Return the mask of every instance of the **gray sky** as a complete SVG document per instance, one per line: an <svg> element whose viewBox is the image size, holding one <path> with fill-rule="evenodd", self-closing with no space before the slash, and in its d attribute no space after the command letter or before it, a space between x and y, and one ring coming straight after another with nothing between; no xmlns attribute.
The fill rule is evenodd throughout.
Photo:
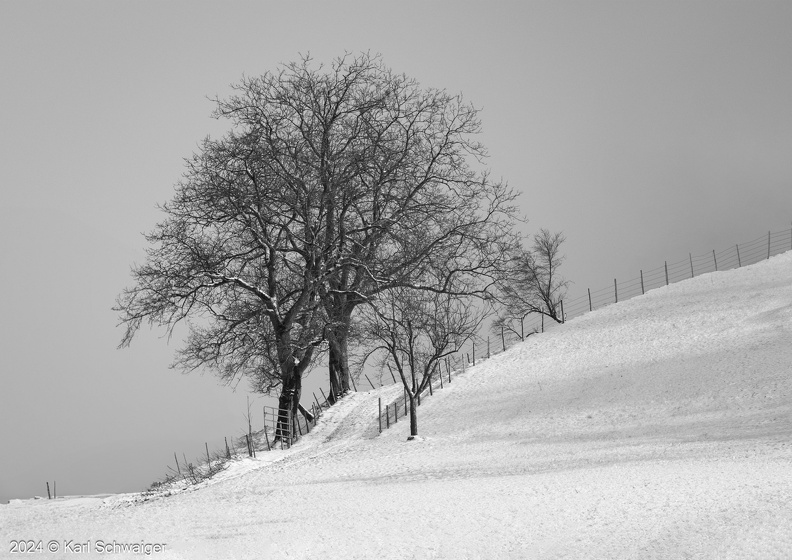
<svg viewBox="0 0 792 560"><path fill-rule="evenodd" d="M31 2L0 0L0 284L3 296L0 339L0 500L46 493L45 481L57 480L60 494L137 491L164 474L175 450L195 459L206 442L219 449L223 438L243 432L246 390L223 387L210 375L182 375L167 368L176 345L145 329L127 350L115 350L122 334L111 308L118 292L129 283L129 265L143 259L143 237L162 216L154 206L169 199L185 159L205 135L222 133L224 125L208 118L213 106L206 96L225 95L242 74L260 74L307 52L326 62L347 50L380 52L388 66L427 85L461 93L480 108L492 171L522 192L521 207L529 222L527 233L543 227L567 233L565 276L574 283L569 295L607 286L614 277L633 278L638 271L755 238L768 230L789 229L792 212L792 5L788 2L345 2L288 4L284 2Z"/></svg>

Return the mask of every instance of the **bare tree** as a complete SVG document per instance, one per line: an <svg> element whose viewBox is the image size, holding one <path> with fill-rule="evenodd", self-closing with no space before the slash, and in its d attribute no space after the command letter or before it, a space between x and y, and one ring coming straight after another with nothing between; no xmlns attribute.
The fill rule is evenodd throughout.
<svg viewBox="0 0 792 560"><path fill-rule="evenodd" d="M231 133L221 140L204 140L201 151L187 162L187 169L172 201L161 207L167 217L146 238L149 244L146 263L132 268L134 285L122 291L115 308L127 329L120 346L128 346L143 322L166 327L169 333L180 323L186 320L190 333L174 365L189 370L204 366L215 370L226 383L248 375L266 390L280 387L280 408L297 413L301 388L301 378L323 339L316 286L325 279L317 219L326 207L314 184L288 182L270 153L262 148L255 131L242 135Z"/></svg>
<svg viewBox="0 0 792 560"><path fill-rule="evenodd" d="M120 296L116 308L128 330L121 344L127 346L143 320L172 329L178 322L189 321L190 334L175 363L187 369L210 367L226 380L248 377L257 391L281 390L281 408L298 409L301 376L321 350L328 347L332 399L349 389L348 352L355 308L394 286L486 295L494 282L493 271L504 263L510 241L513 193L502 181L493 181L482 168L485 149L474 138L481 128L475 107L441 90L422 89L414 80L390 72L375 55L342 56L325 69L306 57L258 77L244 77L227 99L216 99L215 117L229 120L232 130L220 140L206 139L190 162L173 201L162 208L168 217L147 239L151 247L146 264L133 269L135 284ZM443 269L442 283L424 287L418 279L430 268Z"/></svg>
<svg viewBox="0 0 792 560"><path fill-rule="evenodd" d="M460 349L465 342L475 335L486 315L474 298L457 296L446 293L404 288L394 288L384 293L374 302L364 308L363 313L370 350L367 356L379 355L380 365L393 368L398 372L410 404L410 440L419 434L416 404L431 382L444 358Z"/></svg>
<svg viewBox="0 0 792 560"><path fill-rule="evenodd" d="M492 271L503 263L510 243L514 194L504 183L491 180L486 172L473 170L487 157L484 147L474 139L481 129L477 109L458 96L434 89L422 89L414 80L386 69L379 57L365 54L338 58L327 71L316 67L309 57L285 66L280 72L243 80L230 100L218 101L218 114L231 118L242 129L263 131L260 138L292 182L316 181L327 204L322 218L322 256L327 273L319 293L327 321L324 332L328 344L331 400L349 390L349 346L355 308L393 286L412 285L424 268L444 263L447 281L463 285L456 277L467 275L466 292L484 294L493 281Z"/></svg>
<svg viewBox="0 0 792 560"><path fill-rule="evenodd" d="M536 330L526 333L524 326L525 319L532 314L544 315L559 323L564 320L560 313L560 306L569 284L559 273L559 269L564 259L560 249L566 238L561 232L553 233L546 229L541 229L533 238L533 244L530 251L518 246L513 252L513 256L509 266L499 278L498 285L500 306L497 319L493 323L493 329L505 329L523 340Z"/></svg>

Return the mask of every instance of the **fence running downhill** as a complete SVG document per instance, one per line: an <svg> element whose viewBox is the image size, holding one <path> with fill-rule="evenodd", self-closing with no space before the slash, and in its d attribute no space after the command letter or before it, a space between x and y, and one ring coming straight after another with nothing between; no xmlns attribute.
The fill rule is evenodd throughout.
<svg viewBox="0 0 792 560"><path fill-rule="evenodd" d="M174 453L175 468L171 467L164 479L151 485L149 491L159 490L174 482L183 482L189 485L198 483L223 470L229 461L245 456L256 457L257 452L279 449L288 449L300 437L309 433L316 425L323 412L331 406L322 389L322 401L313 393L313 401L310 405L310 409L304 409L308 414L298 413L295 418L287 411L268 406L262 406L263 426L260 430L252 430L252 419L249 418L248 433L230 440L226 436L222 450L210 453L208 443L205 443L205 455L191 462L182 454L182 460Z"/></svg>
<svg viewBox="0 0 792 560"><path fill-rule="evenodd" d="M734 245L719 252L713 251L698 255L689 254L687 259L670 263L666 261L662 266L648 270L640 270L637 277L620 283L615 278L613 284L597 290L587 289L586 293L575 298L561 301L561 309L564 320L579 316L597 309L644 294L650 290L695 277L702 274L738 268L756 263L792 249L792 227L791 229L768 233L748 242ZM476 364L477 360L485 359L508 348L508 344L521 340L518 335L502 331L495 336L474 336L469 350L460 349L458 357L450 355L445 362L446 372L434 377L422 396L443 387L440 377L445 376L448 384L458 371L451 368L460 363L462 369ZM380 399L380 411L376 421L380 432L398 421L400 412L402 417L409 415L406 393L393 402L382 405ZM523 325L527 335L539 333L558 324L551 320L546 320L542 316ZM417 402L420 406L420 394Z"/></svg>
<svg viewBox="0 0 792 560"><path fill-rule="evenodd" d="M728 270L756 263L792 249L792 229L775 232L769 230L767 234L745 243L734 245L719 252L714 250L700 255L693 255L689 253L688 258L675 262L664 262L662 266L648 270L640 270L638 277L619 283L615 278L612 285L598 290L587 290L587 294L563 301L565 318L571 318L604 306L644 294L649 290L685 280L705 273ZM538 330L538 321L530 325L534 331Z"/></svg>
<svg viewBox="0 0 792 560"><path fill-rule="evenodd" d="M765 235L744 243L734 245L719 252L713 251L698 255L689 254L687 258L676 262L665 262L657 268L639 271L638 277L620 282L615 278L612 285L596 290L587 289L585 294L561 302L562 317L566 320L606 306L644 294L648 291L710 272L723 271L753 264L792 249L792 229L776 232L770 231ZM165 480L190 479L196 482L221 470L225 461L246 454L254 457L256 452L278 448L289 448L297 438L311 431L330 402L321 388L321 400L314 392L308 420L304 414L298 414L294 422L289 422L291 415L272 407L263 407L263 428L232 440L231 446L226 440L225 449L211 457L206 445L206 462L196 467L184 460L182 466L174 453L177 468ZM425 390L417 396L416 403L451 383L454 376L484 359L506 350L510 344L521 340L518 335L502 331L494 336L474 336L469 349L463 348L446 358L431 379ZM409 414L409 401L405 392L396 399L383 405L381 400L375 426L380 433ZM537 333L558 324L541 316L524 324L525 335ZM375 384L365 375L370 387L375 390ZM402 382L393 376L393 383Z"/></svg>
<svg viewBox="0 0 792 560"><path fill-rule="evenodd" d="M383 405L381 397L379 400L379 408L377 421L378 433L391 427L391 423L397 424L399 417L409 417L409 401L406 390L403 391L402 395L391 401ZM452 359L449 355L431 376L426 388L416 395L415 401L417 406L421 406L421 401L428 396L432 396L435 391L443 389L446 385L450 385L452 381L452 375L458 373L451 368ZM401 383L394 378L394 384ZM464 362L462 368L464 372ZM445 373L443 370L443 365L445 368Z"/></svg>

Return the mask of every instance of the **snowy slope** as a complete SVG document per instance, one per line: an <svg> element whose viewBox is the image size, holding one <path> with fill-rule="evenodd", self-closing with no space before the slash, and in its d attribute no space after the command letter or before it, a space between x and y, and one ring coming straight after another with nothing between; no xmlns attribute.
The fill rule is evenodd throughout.
<svg viewBox="0 0 792 560"><path fill-rule="evenodd" d="M236 462L216 480L192 490L143 502L137 494L53 501L29 501L0 506L0 534L6 555L10 539L54 539L62 551L46 557L72 557L63 551L64 541L91 542L94 557L98 540L126 543L166 543L164 552L150 555L155 558L774 558L792 558L792 252L746 268L700 276L585 315L476 366L424 401L419 411L420 440L407 442L408 423L403 421L376 438L377 397L386 402L400 394L398 386L352 395L325 415L320 426L291 450L259 454L259 459Z"/></svg>

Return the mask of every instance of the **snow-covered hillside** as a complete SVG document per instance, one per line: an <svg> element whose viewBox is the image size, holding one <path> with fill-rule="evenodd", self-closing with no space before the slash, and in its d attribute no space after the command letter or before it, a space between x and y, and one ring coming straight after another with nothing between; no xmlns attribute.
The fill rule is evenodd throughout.
<svg viewBox="0 0 792 560"><path fill-rule="evenodd" d="M400 393L398 386L352 395L323 416L321 425L291 450L260 453L258 460L237 461L215 480L191 490L143 502L135 495L50 501L26 501L0 506L0 531L6 556L12 539L54 540L61 552L44 557L68 557L67 543L89 543L92 552L81 557L99 556L98 542L165 544L165 551L150 554L155 558L594 558L792 558L792 252L749 267L701 276L583 316L469 369L419 408L420 439L408 443L405 420L376 437L377 398L390 399Z"/></svg>

